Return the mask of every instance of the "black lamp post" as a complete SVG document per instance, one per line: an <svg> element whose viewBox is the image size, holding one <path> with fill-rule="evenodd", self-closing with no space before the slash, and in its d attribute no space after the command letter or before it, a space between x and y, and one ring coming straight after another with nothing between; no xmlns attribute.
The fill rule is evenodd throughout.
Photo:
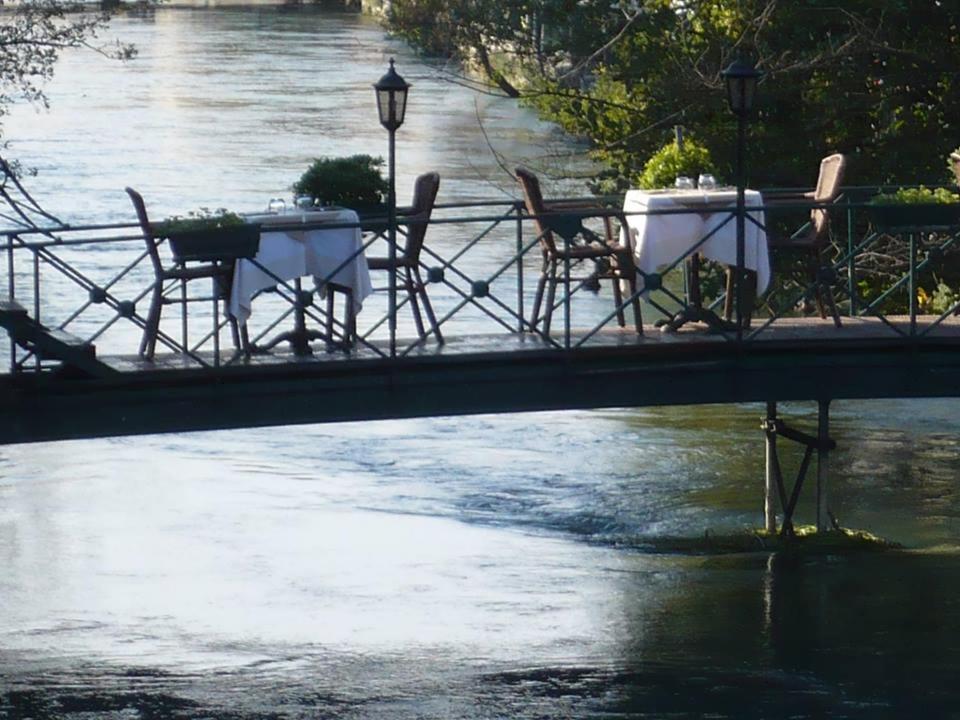
<svg viewBox="0 0 960 720"><path fill-rule="evenodd" d="M396 267L397 263L395 171L395 132L404 122L409 85L395 70L393 57L388 70L374 85L380 122L389 132L388 191L388 251L391 270L389 274L389 324L391 357L396 355L396 317L397 313L396 296Z"/></svg>
<svg viewBox="0 0 960 720"><path fill-rule="evenodd" d="M737 340L742 338L743 321L742 306L744 281L745 227L745 174L744 163L746 118L752 109L757 83L761 73L751 64L741 59L737 59L721 72L726 84L727 98L731 111L737 116L738 124L736 159L737 193L737 206L736 227L737 237L736 306Z"/></svg>

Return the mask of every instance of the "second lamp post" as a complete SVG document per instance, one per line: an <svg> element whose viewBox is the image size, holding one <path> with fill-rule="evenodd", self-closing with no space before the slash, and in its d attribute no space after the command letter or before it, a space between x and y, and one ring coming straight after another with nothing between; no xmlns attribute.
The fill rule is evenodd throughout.
<svg viewBox="0 0 960 720"><path fill-rule="evenodd" d="M752 109L757 83L761 73L750 63L737 59L721 72L726 84L727 98L731 110L737 117L738 125L736 157L737 207L736 223L737 255L736 280L735 286L737 337L738 341L742 338L743 324L743 306L745 279L744 265L745 257L745 154L745 135L746 119Z"/></svg>
<svg viewBox="0 0 960 720"><path fill-rule="evenodd" d="M374 85L380 122L389 132L388 173L388 240L389 266L396 269L397 259L397 231L395 173L395 132L402 124L404 120L408 90L411 86L395 71L393 58L391 57L389 70ZM389 277L389 302L388 309L391 358L396 355L397 281L395 272L390 272Z"/></svg>

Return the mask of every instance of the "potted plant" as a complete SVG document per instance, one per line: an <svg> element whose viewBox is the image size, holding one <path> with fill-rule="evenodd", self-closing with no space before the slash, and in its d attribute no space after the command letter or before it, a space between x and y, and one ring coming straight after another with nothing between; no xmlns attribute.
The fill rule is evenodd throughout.
<svg viewBox="0 0 960 720"><path fill-rule="evenodd" d="M686 138L681 148L674 140L662 147L649 158L642 172L637 179L637 185L644 189L652 189L673 187L677 177L688 177L695 178L702 173L710 172L712 164L709 151L705 146L692 139Z"/></svg>
<svg viewBox="0 0 960 720"><path fill-rule="evenodd" d="M254 257L259 249L260 225L248 223L239 215L222 208L212 211L207 208L201 208L184 216L172 216L155 227L156 235L168 238L175 262L231 260Z"/></svg>
<svg viewBox="0 0 960 720"><path fill-rule="evenodd" d="M930 189L922 185L914 188L900 188L894 192L877 194L869 203L869 211L874 224L879 230L893 234L917 228L927 228L950 227L960 224L960 195L943 188Z"/></svg>
<svg viewBox="0 0 960 720"><path fill-rule="evenodd" d="M315 159L292 188L296 197L309 196L316 204L343 206L356 210L361 215L382 213L384 200L390 188L379 170L384 164L383 158L362 154L345 157L323 157Z"/></svg>

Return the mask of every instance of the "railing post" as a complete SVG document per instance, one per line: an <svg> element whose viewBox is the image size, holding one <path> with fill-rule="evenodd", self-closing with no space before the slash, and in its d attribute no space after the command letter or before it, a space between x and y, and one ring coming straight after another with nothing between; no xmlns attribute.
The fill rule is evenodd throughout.
<svg viewBox="0 0 960 720"><path fill-rule="evenodd" d="M39 324L41 322L40 309L40 284L39 251L33 250L33 286L34 296L33 300L34 318L35 322ZM34 353L35 368L38 373L41 371L41 362L40 353L35 350Z"/></svg>
<svg viewBox="0 0 960 720"><path fill-rule="evenodd" d="M181 337L182 351L186 352L189 347L188 312L187 291L186 280L180 279L180 285L181 307L182 308L181 317ZM216 292L216 279L211 279L214 295Z"/></svg>
<svg viewBox="0 0 960 720"><path fill-rule="evenodd" d="M571 264L570 255L570 239L564 236L564 247L565 251L564 268L564 283L565 287L564 302L565 307L564 318L564 346L566 350L570 350L571 346L571 295L570 268Z"/></svg>
<svg viewBox="0 0 960 720"><path fill-rule="evenodd" d="M854 210L851 204L849 194L844 198L847 206L847 235L848 277L849 317L856 317L858 310L857 305L856 282L856 259L854 253L855 240L854 239Z"/></svg>
<svg viewBox="0 0 960 720"><path fill-rule="evenodd" d="M742 342L743 332L744 263L745 247L745 172L744 164L745 146L745 131L746 121L745 116L742 111L738 116L738 130L736 163L737 177L736 238L736 280L735 285L736 299L735 311L736 317L736 339L738 344Z"/></svg>
<svg viewBox="0 0 960 720"><path fill-rule="evenodd" d="M917 233L918 232L910 232L908 237L909 247L909 278L908 282L910 323L910 338L916 337L917 312L916 281Z"/></svg>
<svg viewBox="0 0 960 720"><path fill-rule="evenodd" d="M8 276L7 280L8 290L8 299L12 301L15 299L15 288L14 255L13 244L14 238L18 238L17 234L12 236L7 236L7 270ZM10 347L10 367L11 373L17 372L16 351L16 345L11 338Z"/></svg>
<svg viewBox="0 0 960 720"><path fill-rule="evenodd" d="M517 264L517 283L518 333L524 333L524 290L523 251L523 236L522 221L523 207L521 203L516 203L515 207L516 215L516 242Z"/></svg>

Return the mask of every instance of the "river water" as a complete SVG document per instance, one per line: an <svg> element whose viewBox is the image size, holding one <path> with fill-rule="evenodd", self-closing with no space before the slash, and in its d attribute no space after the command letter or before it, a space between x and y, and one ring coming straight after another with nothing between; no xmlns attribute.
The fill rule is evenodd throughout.
<svg viewBox="0 0 960 720"><path fill-rule="evenodd" d="M722 555L653 551L649 538L735 530L760 523L763 459L758 406L547 413L293 427L5 447L0 452L0 718L369 718L851 717L956 716L958 705L960 594L957 403L835 403L831 506L844 526L866 528L905 544L905 551L791 561L761 553ZM41 115L22 107L4 124L12 153L40 171L29 185L50 209L73 222L132 219L123 185L139 185L160 215L201 206L260 207L286 189L314 155L386 151L370 88L392 55L414 88L407 122L398 135L400 196L426 168L442 172L442 198L500 198L514 191L476 123L511 163L535 156L576 153L577 147L511 103L477 95L437 78L437 66L416 57L366 18L323 11L258 7L165 8L116 21L115 32L140 46L140 57L124 66L88 53L67 56L50 88L53 110ZM783 409L800 426L815 427L814 407L797 403ZM800 519L810 521L811 497L801 499Z"/></svg>

